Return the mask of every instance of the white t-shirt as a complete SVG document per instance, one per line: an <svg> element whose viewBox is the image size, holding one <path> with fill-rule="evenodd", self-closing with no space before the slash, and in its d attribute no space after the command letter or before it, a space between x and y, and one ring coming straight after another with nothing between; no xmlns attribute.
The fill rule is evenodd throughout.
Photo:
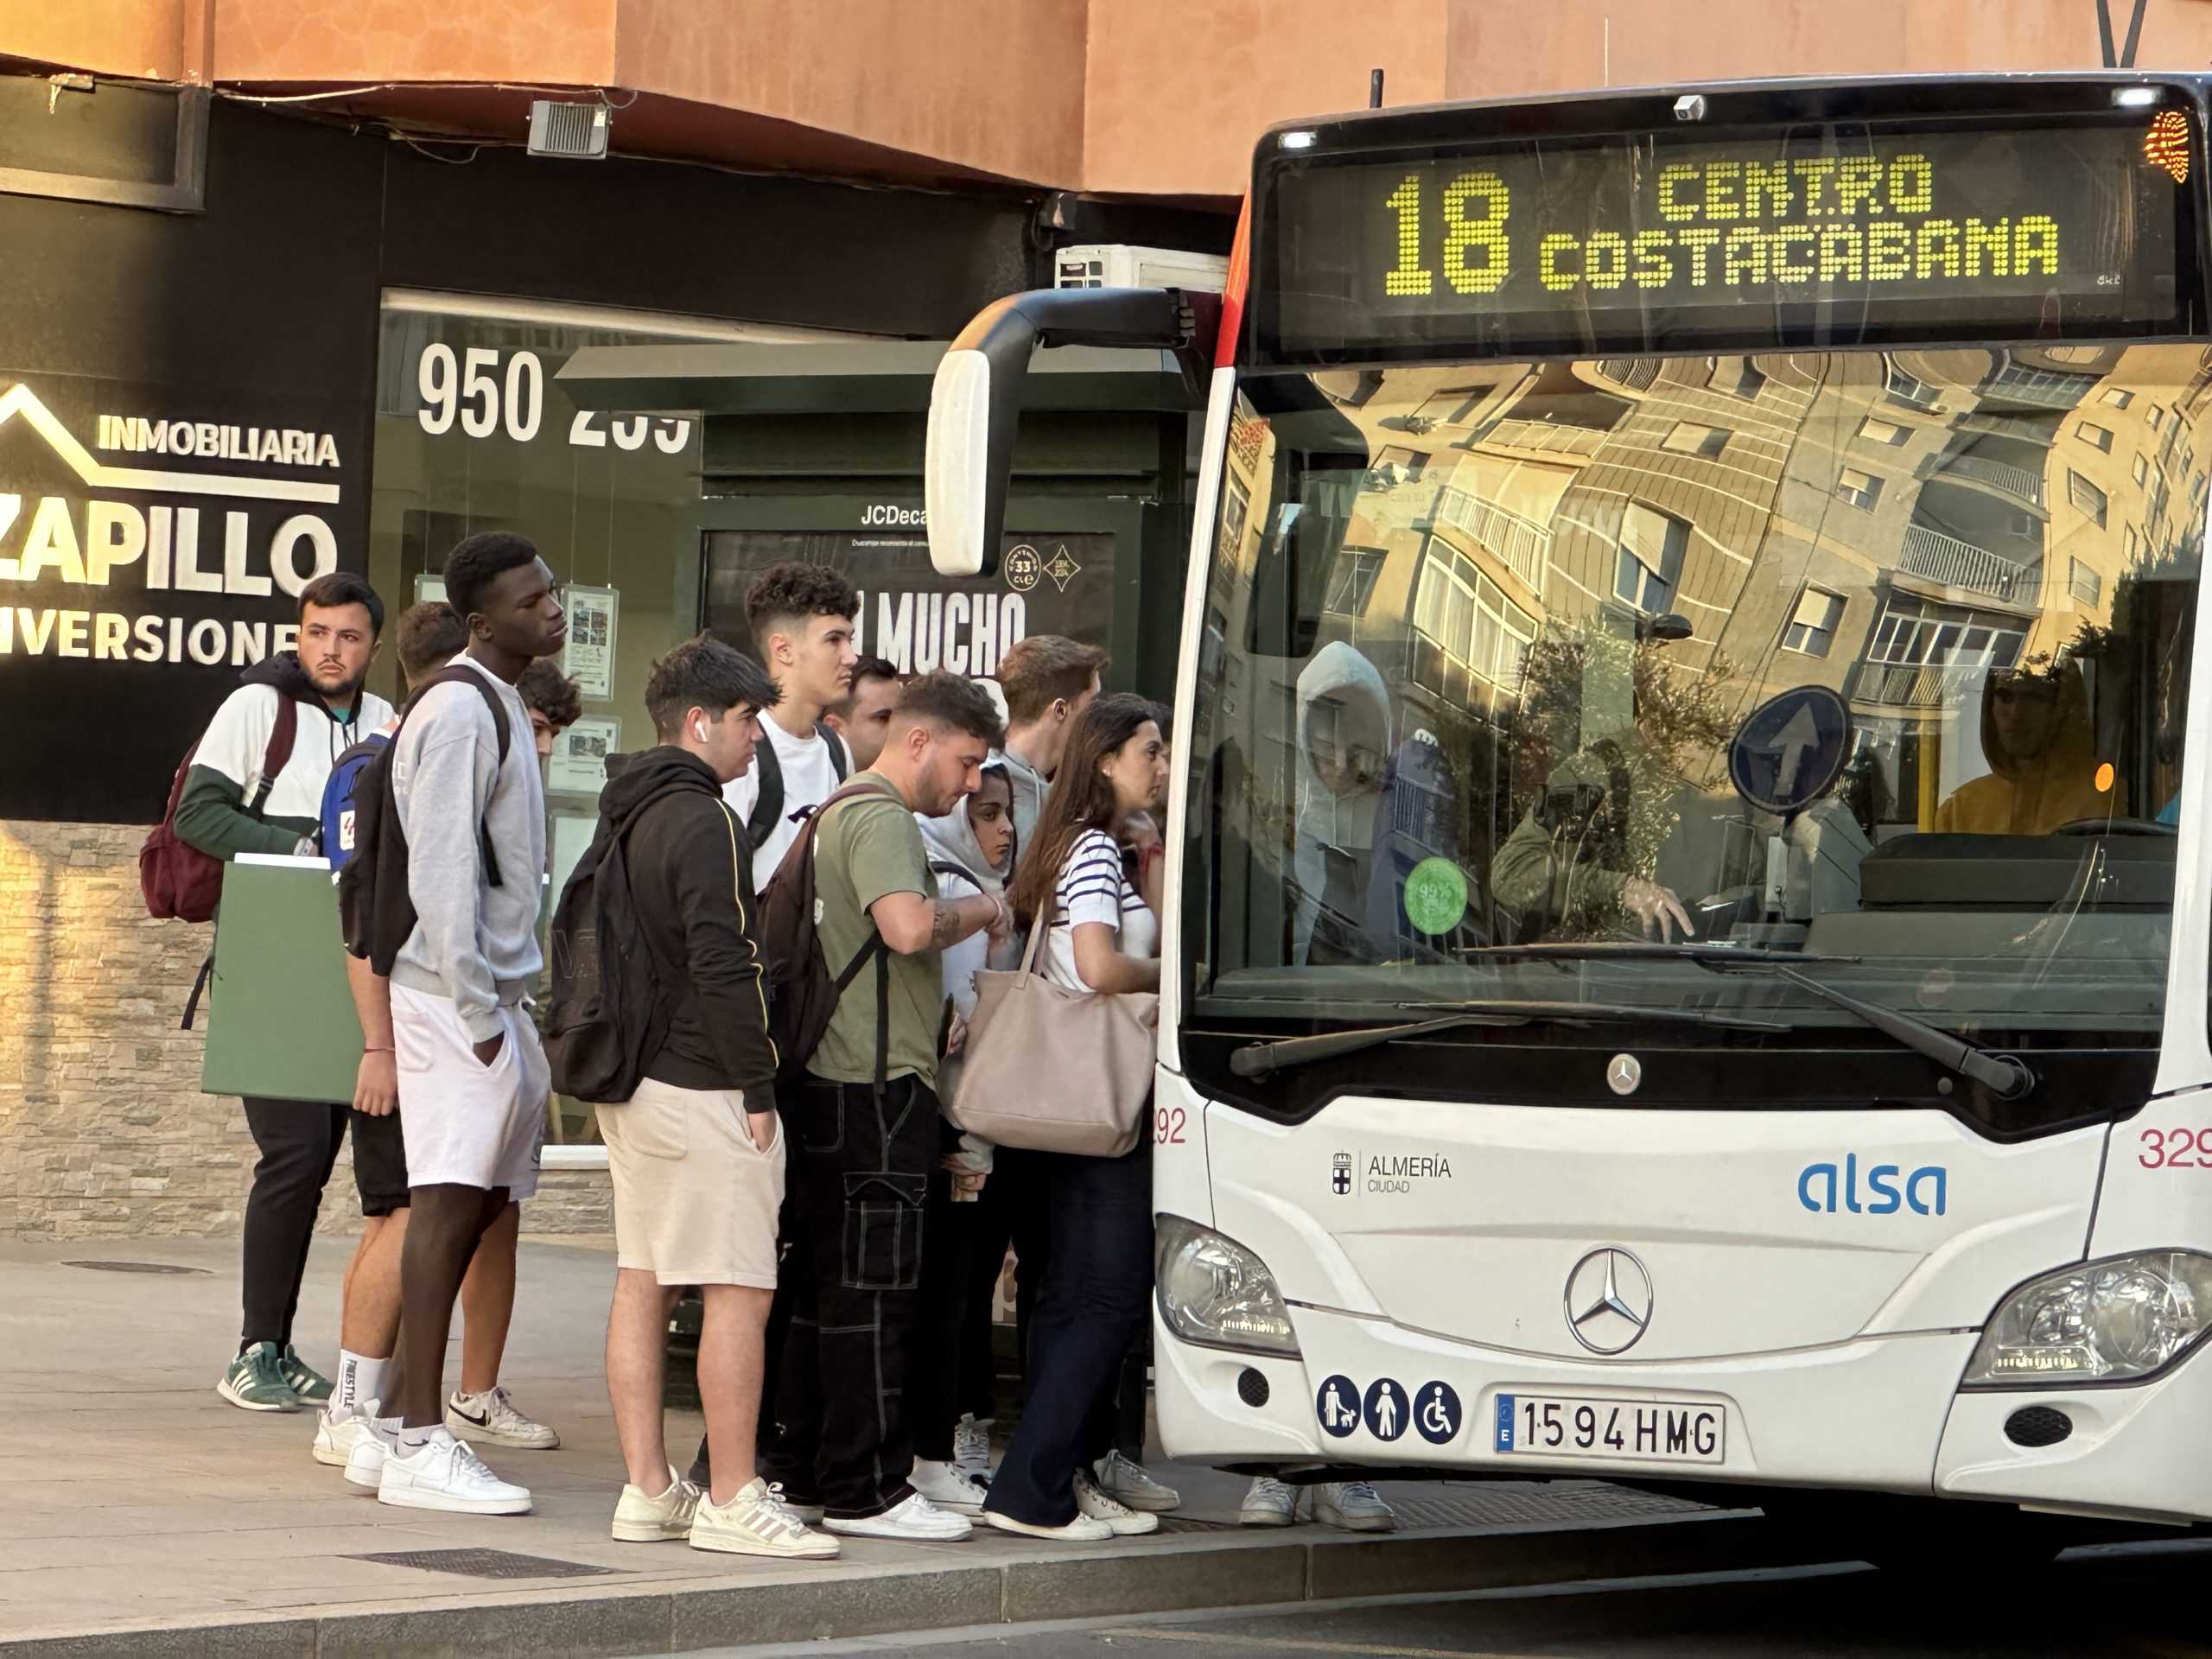
<svg viewBox="0 0 2212 1659"><path fill-rule="evenodd" d="M795 839L804 818L840 785L829 745L811 726L803 736L793 737L770 714L760 720L763 736L772 744L781 769L784 793L781 818L754 849L753 872L756 893L764 889ZM753 766L723 788L724 798L742 823L747 820L759 798L759 754ZM855 770L849 747L843 757L848 778Z"/></svg>
<svg viewBox="0 0 2212 1659"><path fill-rule="evenodd" d="M337 756L361 737L375 731L395 717L391 704L372 693L362 694L357 721L348 724L303 703L297 711L294 747L262 810L264 817L321 822L322 792ZM238 784L243 802L250 804L260 785L263 765L283 696L275 685L256 682L232 692L212 721L194 756L194 766L211 768Z"/></svg>
<svg viewBox="0 0 2212 1659"><path fill-rule="evenodd" d="M1075 967L1072 926L1097 922L1116 928L1117 947L1125 957L1146 960L1158 955L1159 922L1123 872L1120 849L1111 836L1100 830L1084 832L1071 849L1056 885L1054 914L1044 951L1044 970L1051 981L1072 989L1091 990Z"/></svg>

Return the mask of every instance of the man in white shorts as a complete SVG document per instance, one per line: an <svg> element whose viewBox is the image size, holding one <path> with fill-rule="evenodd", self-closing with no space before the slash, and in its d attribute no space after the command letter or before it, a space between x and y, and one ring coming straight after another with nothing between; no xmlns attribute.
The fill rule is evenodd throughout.
<svg viewBox="0 0 2212 1659"><path fill-rule="evenodd" d="M796 1521L753 1468L765 1332L778 1276L778 1214L784 1198L785 1152L774 1099L778 1052L770 1033L747 842L721 788L752 765L761 714L777 701L777 688L756 662L705 635L677 646L651 669L645 697L659 745L627 759L604 789L591 860L622 860L631 914L652 971L652 1007L640 1014L643 1073L631 1098L600 1112L613 1176L618 1273L607 1334L608 1387L628 1476L612 1522L613 1538L634 1543L685 1538L696 1548L770 1557L827 1559L840 1553L837 1540ZM712 1463L709 1491L678 1476L668 1459L662 1406L667 1329L684 1286L698 1285L704 1303L697 1371Z"/></svg>
<svg viewBox="0 0 2212 1659"><path fill-rule="evenodd" d="M510 1204L534 1192L550 1075L524 993L543 963L536 931L546 849L543 787L533 747L518 740L531 723L515 683L532 661L559 651L567 631L555 578L526 537L498 531L467 537L448 556L444 574L448 601L467 624L471 643L454 662L481 676L485 683L439 683L414 702L392 742L392 795L407 842L407 887L416 919L391 969L391 1000L411 1212L401 1263L402 1365L396 1418L380 1415L349 1459L347 1477L363 1484L373 1473L380 1501L399 1506L486 1514L526 1513L529 1491L499 1479L444 1425L443 1363L456 1294L479 1241Z"/></svg>

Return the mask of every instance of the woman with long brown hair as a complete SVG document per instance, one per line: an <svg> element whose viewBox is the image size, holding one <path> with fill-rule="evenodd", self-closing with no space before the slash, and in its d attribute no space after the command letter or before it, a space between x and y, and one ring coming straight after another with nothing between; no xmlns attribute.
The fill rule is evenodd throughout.
<svg viewBox="0 0 2212 1659"><path fill-rule="evenodd" d="M1094 1441L1127 1352L1147 1313L1153 1278L1149 1137L1121 1158L1039 1154L1050 1185L1051 1257L1030 1339L1031 1354L1020 1421L990 1485L983 1518L995 1528L1028 1535L1079 1542L1155 1529L1157 1516L1131 1510L1100 1487L1090 1465L1110 1448ZM1122 694L1098 698L1077 717L1031 845L1023 849L1012 890L1016 912L1047 931L1041 971L1071 989L1111 995L1157 990L1159 922L1125 870L1119 835L1160 803L1167 777L1167 751L1160 709L1141 697ZM1039 1077L1049 1076L1052 1056L1039 1054Z"/></svg>

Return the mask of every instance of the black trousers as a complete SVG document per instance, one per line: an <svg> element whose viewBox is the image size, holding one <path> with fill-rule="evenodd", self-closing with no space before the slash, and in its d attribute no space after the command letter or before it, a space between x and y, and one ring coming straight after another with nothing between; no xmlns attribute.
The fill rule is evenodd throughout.
<svg viewBox="0 0 2212 1659"><path fill-rule="evenodd" d="M781 1267L791 1285L791 1313L775 1398L778 1433L761 1459L761 1472L798 1501L820 1501L831 1516L857 1518L880 1513L905 1500L913 1454L907 1395L925 1246L926 1202L939 1145L939 1109L932 1091L911 1076L891 1079L880 1096L873 1084L844 1084L810 1077L791 1092L798 1140L786 1182L798 1187L790 1248Z"/></svg>
<svg viewBox="0 0 2212 1659"><path fill-rule="evenodd" d="M980 1419L993 1417L996 1364L992 1344L996 1287L1010 1244L1015 1257L1016 1352L1020 1370L1027 1373L1029 1334L1037 1299L1046 1277L1051 1254L1051 1215L1047 1154L1002 1147L995 1149L993 1170L975 1205L967 1255L967 1274L958 1338L958 1376L953 1417L967 1412Z"/></svg>
<svg viewBox="0 0 2212 1659"><path fill-rule="evenodd" d="M316 1214L346 1129L350 1106L248 1098L243 1102L249 1126L259 1154L245 1212L242 1281L243 1321L241 1349L262 1342L289 1345Z"/></svg>
<svg viewBox="0 0 2212 1659"><path fill-rule="evenodd" d="M961 1409L957 1401L963 1370L963 1312L972 1287L969 1255L976 1229L980 1200L954 1202L950 1173L932 1169L925 1219L926 1243L917 1294L913 1356L908 1369L908 1418L914 1457L946 1463L952 1458L953 1427ZM958 1134L940 1120L940 1152L957 1149Z"/></svg>

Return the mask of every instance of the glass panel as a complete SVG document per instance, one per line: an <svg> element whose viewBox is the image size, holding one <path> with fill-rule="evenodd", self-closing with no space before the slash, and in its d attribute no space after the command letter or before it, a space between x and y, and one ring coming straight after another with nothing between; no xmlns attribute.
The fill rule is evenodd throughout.
<svg viewBox="0 0 2212 1659"><path fill-rule="evenodd" d="M2030 348L1764 357L1762 444L1732 444L1724 477L1656 458L1682 428L1718 429L1741 381L1742 358L1489 364L1491 415L1449 458L1469 504L1416 524L1386 513L1370 468L1414 411L1470 379L1465 365L1243 377L1229 467L1269 531L1221 586L1227 625L1195 697L1187 894L1197 1018L1368 1021L1409 1001L1492 996L1757 1009L1833 1046L1851 1018L1770 979L1713 976L1663 958L1560 968L1471 954L1478 947L1644 939L1670 903L1689 916L1696 940L1830 955L1819 972L1853 995L2015 1047L2157 1040L2173 876L2171 839L2141 828L2101 836L2096 825L2177 815L2201 531L2194 515L2158 514L2154 492L2124 491L2126 461L2076 436L2067 410L2093 400L2120 457L2146 448L2153 405L2187 428L2153 479L2181 494L2212 410L2199 347L2135 345L2055 359ZM1786 823L1734 793L1730 762L1751 714L1779 694L1835 696L1850 711L1849 744L1820 762L1834 780ZM1334 522L1362 526L1358 547L1298 545L1268 496L1323 474L1355 481ZM1516 570L1482 510L1542 435L1545 489L1515 497L1514 517L1543 538L1541 563ZM1323 764L1300 735L1300 715L1324 696L1383 761L1356 773ZM1372 580L1363 613L1283 595L1271 573L1307 556L1330 565L1333 593ZM1941 467L1882 474L1836 461L1877 420ZM1618 1032L1560 1027L1560 1041L1613 1044ZM1781 842L1783 893L1768 896L1769 846Z"/></svg>
<svg viewBox="0 0 2212 1659"><path fill-rule="evenodd" d="M582 717L558 741L548 769L552 892L556 893L595 823L601 755L646 740L642 692L649 664L698 626L699 423L682 415L624 416L578 410L556 377L575 351L583 346L703 339L801 340L836 336L614 310L397 291L386 295L381 318L369 575L394 614L422 596L442 596L436 577L451 547L476 530L512 527L527 532L570 589L571 636L564 666L582 689ZM597 1141L592 1109L556 1097L548 1133L554 1143ZM377 668L380 690L399 694L397 653L387 648Z"/></svg>

